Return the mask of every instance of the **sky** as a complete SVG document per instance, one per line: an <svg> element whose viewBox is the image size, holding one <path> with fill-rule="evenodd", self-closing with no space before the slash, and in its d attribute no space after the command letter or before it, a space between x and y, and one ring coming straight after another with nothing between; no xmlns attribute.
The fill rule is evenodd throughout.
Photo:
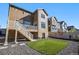
<svg viewBox="0 0 79 59"><path fill-rule="evenodd" d="M56 17L58 21L65 21L66 22L68 26L72 26L72 25L76 27L78 30L79 28L79 4L75 3L18 3L14 4L14 5L24 9L27 10L32 11L30 12L34 12L36 9L41 8L45 9L48 14L48 17L55 16ZM2 28L6 28L7 24L8 16L9 4L7 3L0 3L0 27Z"/></svg>

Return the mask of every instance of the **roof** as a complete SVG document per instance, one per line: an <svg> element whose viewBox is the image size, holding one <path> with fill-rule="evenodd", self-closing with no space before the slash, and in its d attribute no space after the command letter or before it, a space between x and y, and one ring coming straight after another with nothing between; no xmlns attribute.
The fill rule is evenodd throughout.
<svg viewBox="0 0 79 59"><path fill-rule="evenodd" d="M65 21L60 21L60 25L61 24Z"/></svg>
<svg viewBox="0 0 79 59"><path fill-rule="evenodd" d="M48 15L47 12L43 9L42 9L45 13L48 17Z"/></svg>
<svg viewBox="0 0 79 59"><path fill-rule="evenodd" d="M58 22L61 24L65 23L66 25L66 23L67 22L63 21Z"/></svg>
<svg viewBox="0 0 79 59"><path fill-rule="evenodd" d="M47 12L43 9L39 8L44 11L44 13L48 16ZM38 12L36 11L40 9L36 9L35 12Z"/></svg>
<svg viewBox="0 0 79 59"><path fill-rule="evenodd" d="M11 4L9 4L9 6L22 10L31 14L33 14L33 13L29 11L19 7ZM43 9L42 9L47 16L48 16L47 12ZM37 11L36 9L35 13Z"/></svg>
<svg viewBox="0 0 79 59"><path fill-rule="evenodd" d="M58 22L56 17L55 16L51 16L54 17L57 22Z"/></svg>
<svg viewBox="0 0 79 59"><path fill-rule="evenodd" d="M9 4L9 8L10 6L21 10L29 13L31 14L33 13L24 9L11 4Z"/></svg>
<svg viewBox="0 0 79 59"><path fill-rule="evenodd" d="M49 19L49 20L53 17L54 17L57 22L58 22L57 18L54 16L51 17L47 19Z"/></svg>
<svg viewBox="0 0 79 59"><path fill-rule="evenodd" d="M67 29L69 30L76 27L72 26L68 26Z"/></svg>

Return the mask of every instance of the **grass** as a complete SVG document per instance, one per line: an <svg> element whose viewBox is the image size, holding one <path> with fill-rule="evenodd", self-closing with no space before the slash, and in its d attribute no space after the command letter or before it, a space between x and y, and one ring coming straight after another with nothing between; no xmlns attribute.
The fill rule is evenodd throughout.
<svg viewBox="0 0 79 59"><path fill-rule="evenodd" d="M68 41L63 40L51 39L40 39L42 40L38 40L33 42L28 42L28 46L34 49L42 54L51 55L55 55L56 54L63 49L68 45Z"/></svg>

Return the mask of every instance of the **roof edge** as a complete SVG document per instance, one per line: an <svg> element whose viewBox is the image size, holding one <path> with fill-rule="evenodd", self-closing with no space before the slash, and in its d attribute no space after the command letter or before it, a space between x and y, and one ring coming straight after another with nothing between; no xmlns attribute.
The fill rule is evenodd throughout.
<svg viewBox="0 0 79 59"><path fill-rule="evenodd" d="M9 4L9 8L10 6L21 10L22 10L31 14L33 13L29 11L19 7L12 4Z"/></svg>

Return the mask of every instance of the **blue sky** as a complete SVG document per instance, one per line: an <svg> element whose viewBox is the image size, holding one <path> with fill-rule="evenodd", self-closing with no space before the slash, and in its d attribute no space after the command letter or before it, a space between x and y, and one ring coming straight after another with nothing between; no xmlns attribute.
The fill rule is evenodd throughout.
<svg viewBox="0 0 79 59"><path fill-rule="evenodd" d="M70 3L71 4L65 3L45 3L47 4L43 3L38 3L40 4L36 3L38 4L34 3L36 4L32 3L27 3L29 4L25 3L26 4L22 3L23 4L20 3L16 3L18 4L13 4L19 7L23 8L32 12L36 10L37 8L41 8L45 9L49 16L49 17L54 16L56 16L59 22L60 21L65 21L66 22L68 26L74 25L75 27L79 29L79 4L75 3L76 4ZM0 25L2 28L6 28L7 21L8 19L8 12L9 4L7 3L0 3Z"/></svg>

